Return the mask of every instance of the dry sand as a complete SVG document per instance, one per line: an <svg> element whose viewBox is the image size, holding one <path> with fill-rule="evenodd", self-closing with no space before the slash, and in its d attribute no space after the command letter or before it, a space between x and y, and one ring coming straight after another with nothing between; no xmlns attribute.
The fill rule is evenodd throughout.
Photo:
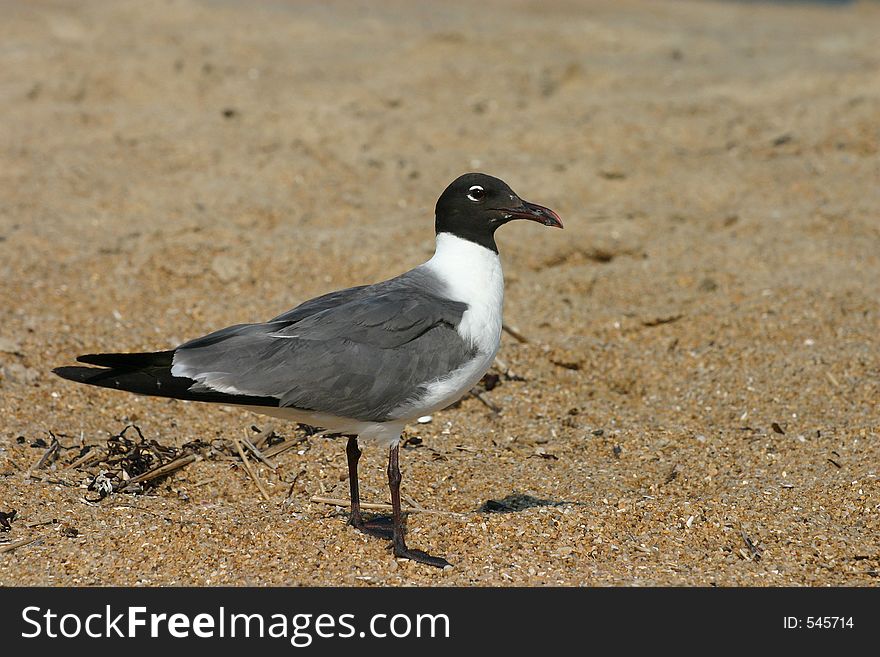
<svg viewBox="0 0 880 657"><path fill-rule="evenodd" d="M0 36L0 511L19 510L5 541L39 541L0 553L0 584L876 585L880 574L880 414L880 48L880 5L864 2L842 8L670 2L365 3L264 4L173 1L162 4L127 2L1 2ZM272 500L267 504L236 460L204 459L181 470L146 495L115 494L92 506L85 489L31 479L27 472L46 450L29 446L52 430L65 448L101 443L132 421L161 445L223 441L269 421L241 410L151 399L69 384L49 371L88 351L161 349L231 323L263 320L321 292L391 276L426 259L433 249L432 203L451 178L473 168L503 177L525 198L556 208L567 224L563 233L519 223L498 236L507 277L506 319L531 339L526 345L505 336L500 355L526 381L503 381L489 396L504 409L498 418L473 397L406 432L423 444L401 451L405 493L427 509L453 513L409 515L409 545L446 556L456 567L443 571L391 558L386 544L346 527L344 509L309 502L315 493L347 498L343 443L315 437L277 458L277 471L254 464ZM384 455L373 449L362 459L363 499L385 502ZM507 513L478 512L484 501L528 494L545 504ZM88 473L60 470L79 450L65 449L40 476L77 485ZM297 428L273 421L277 433L294 439Z"/></svg>

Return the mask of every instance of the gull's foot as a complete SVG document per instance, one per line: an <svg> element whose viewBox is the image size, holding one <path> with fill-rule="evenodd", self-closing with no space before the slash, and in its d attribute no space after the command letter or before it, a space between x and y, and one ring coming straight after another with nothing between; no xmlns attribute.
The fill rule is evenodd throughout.
<svg viewBox="0 0 880 657"><path fill-rule="evenodd" d="M432 556L421 550L395 547L394 552L395 557L404 558L443 569L444 568L451 565L447 560L441 557Z"/></svg>
<svg viewBox="0 0 880 657"><path fill-rule="evenodd" d="M391 516L377 516L365 521L362 518L359 522L354 519L349 519L349 524L361 532L371 536L387 540L393 540L393 521Z"/></svg>

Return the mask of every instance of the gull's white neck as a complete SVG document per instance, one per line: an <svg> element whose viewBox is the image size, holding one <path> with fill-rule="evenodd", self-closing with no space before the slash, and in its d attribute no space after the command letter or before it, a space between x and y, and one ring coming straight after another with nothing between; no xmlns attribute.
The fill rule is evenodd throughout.
<svg viewBox="0 0 880 657"><path fill-rule="evenodd" d="M497 351L500 343L504 287L503 275L499 257L496 252L470 241L455 236L449 233L439 233L436 238L436 248L434 256L423 265L434 273L446 286L446 292L449 297L469 305L458 328L459 335L473 343L481 353L489 357L489 364Z"/></svg>

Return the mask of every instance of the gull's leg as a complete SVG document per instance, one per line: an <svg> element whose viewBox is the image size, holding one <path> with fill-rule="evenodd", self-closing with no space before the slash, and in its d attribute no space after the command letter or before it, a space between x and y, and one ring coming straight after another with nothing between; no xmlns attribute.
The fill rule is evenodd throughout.
<svg viewBox="0 0 880 657"><path fill-rule="evenodd" d="M353 435L349 435L346 449L350 488L350 499L351 509L348 523L358 529L362 528L364 523L361 513L360 506L358 476L357 470L359 459L362 453L358 445L357 436Z"/></svg>
<svg viewBox="0 0 880 657"><path fill-rule="evenodd" d="M351 509L348 523L361 532L384 539L392 539L392 533L389 527L387 518L383 517L374 518L365 522L361 514L358 475L358 463L362 452L358 444L357 436L349 434L346 450L348 464L350 491Z"/></svg>
<svg viewBox="0 0 880 657"><path fill-rule="evenodd" d="M387 474L391 493L393 516L393 547L395 556L411 559L411 560L441 568L452 564L440 557L434 557L420 550L408 549L405 542L401 510L400 493L401 473L399 467L399 445L395 444L390 450Z"/></svg>

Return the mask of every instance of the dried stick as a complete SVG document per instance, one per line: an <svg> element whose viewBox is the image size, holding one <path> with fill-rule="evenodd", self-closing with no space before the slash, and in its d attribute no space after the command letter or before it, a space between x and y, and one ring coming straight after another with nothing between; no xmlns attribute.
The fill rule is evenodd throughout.
<svg viewBox="0 0 880 657"><path fill-rule="evenodd" d="M60 443L54 435L52 435L52 443L37 462L31 469L36 470L43 469L58 451L60 447Z"/></svg>
<svg viewBox="0 0 880 657"><path fill-rule="evenodd" d="M509 364L503 359L497 356L496 356L494 364L495 366L500 372L502 376L509 380L513 380L524 381L525 379L511 370Z"/></svg>
<svg viewBox="0 0 880 657"><path fill-rule="evenodd" d="M242 439L242 442L254 456L268 467L274 472L276 470L277 466L271 463L259 449L246 437Z"/></svg>
<svg viewBox="0 0 880 657"><path fill-rule="evenodd" d="M350 501L345 499L333 498L318 496L314 496L309 499L313 503L318 503L336 506L346 507L350 505ZM455 512L409 507L403 507L401 511L412 513L424 513L445 515L464 516L465 514ZM360 507L366 510L391 511L393 507L389 504L379 503L360 502Z"/></svg>
<svg viewBox="0 0 880 657"><path fill-rule="evenodd" d="M60 521L54 518L49 520L39 521L27 523L25 525L26 528L31 528L48 525L52 524L56 524Z"/></svg>
<svg viewBox="0 0 880 657"><path fill-rule="evenodd" d="M503 323L501 328L521 343L528 343L529 341L519 330L519 329L509 324Z"/></svg>
<svg viewBox="0 0 880 657"><path fill-rule="evenodd" d="M263 497L267 502L271 501L269 496L260 480L256 474L252 469L248 460L243 450L240 441L233 435L232 440L240 456L247 474L251 477Z"/></svg>
<svg viewBox="0 0 880 657"><path fill-rule="evenodd" d="M491 410L494 414L500 414L501 408L489 399L479 388L475 387L476 388L471 389L470 394L476 398Z"/></svg>
<svg viewBox="0 0 880 657"><path fill-rule="evenodd" d="M0 553L9 552L18 548L26 546L35 543L44 539L46 535L42 535L35 538L29 539L23 539L4 545L0 545Z"/></svg>
<svg viewBox="0 0 880 657"><path fill-rule="evenodd" d="M43 476L32 472L30 472L28 476L32 479L39 482L43 483L47 483L55 485L59 485L69 487L78 487L79 484L66 481L59 479L51 478L47 476Z"/></svg>
<svg viewBox="0 0 880 657"><path fill-rule="evenodd" d="M272 458L290 449L303 443L306 439L304 436L296 440L289 440L277 444L262 452L263 456L267 459Z"/></svg>
<svg viewBox="0 0 880 657"><path fill-rule="evenodd" d="M415 510L420 511L425 511L424 507L423 507L415 500L409 495L405 493L402 493L402 496L405 501L412 506Z"/></svg>
<svg viewBox="0 0 880 657"><path fill-rule="evenodd" d="M127 481L122 489L121 487L122 492L126 492L136 485L166 475L179 469L199 459L196 454L188 454L133 478Z"/></svg>
<svg viewBox="0 0 880 657"><path fill-rule="evenodd" d="M748 548L751 554L752 560L756 562L760 561L762 556L762 551L758 548L747 534L741 526L740 530L741 536L745 544Z"/></svg>
<svg viewBox="0 0 880 657"><path fill-rule="evenodd" d="M302 468L294 477L290 485L287 495L285 499L282 503L283 506L289 504L294 491L294 489L299 479L302 475L306 473L306 469Z"/></svg>
<svg viewBox="0 0 880 657"><path fill-rule="evenodd" d="M260 433L259 438L255 440L254 444L261 450L265 447L268 440L274 433L274 426L270 424L264 427Z"/></svg>
<svg viewBox="0 0 880 657"><path fill-rule="evenodd" d="M89 464L93 461L98 459L104 456L103 449L96 447L91 449L85 454L62 468L61 471L73 469Z"/></svg>

